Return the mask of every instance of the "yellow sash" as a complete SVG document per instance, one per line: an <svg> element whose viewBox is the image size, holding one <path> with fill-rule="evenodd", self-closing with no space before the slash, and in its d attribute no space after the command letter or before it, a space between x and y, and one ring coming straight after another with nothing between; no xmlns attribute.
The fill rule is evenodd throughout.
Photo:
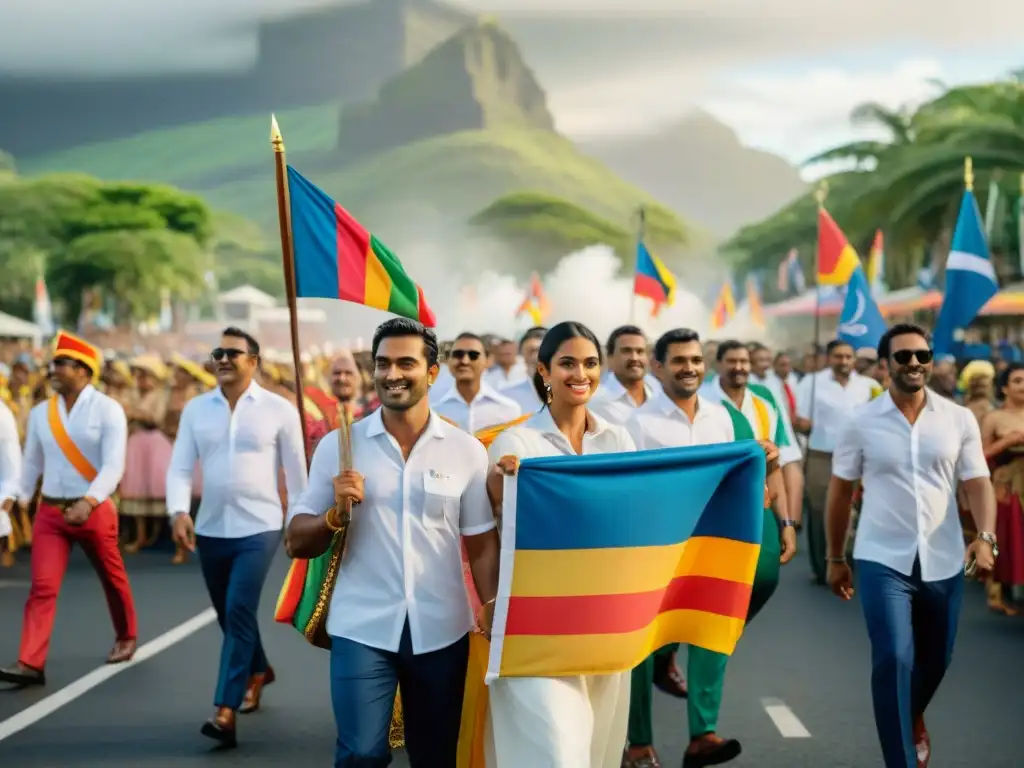
<svg viewBox="0 0 1024 768"><path fill-rule="evenodd" d="M771 440L770 416L766 403L758 397L751 395L752 402L754 407L757 423L760 433L757 439L762 440Z"/></svg>
<svg viewBox="0 0 1024 768"><path fill-rule="evenodd" d="M69 463L90 483L96 478L98 471L82 453L69 436L60 415L58 400L58 396L54 395L50 399L48 407L48 423L52 434L58 446Z"/></svg>

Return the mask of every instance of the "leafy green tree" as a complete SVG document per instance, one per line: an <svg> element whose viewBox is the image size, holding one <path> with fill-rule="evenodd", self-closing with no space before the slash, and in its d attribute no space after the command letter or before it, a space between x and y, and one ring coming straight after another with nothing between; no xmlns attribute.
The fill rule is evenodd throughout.
<svg viewBox="0 0 1024 768"><path fill-rule="evenodd" d="M16 172L16 165L14 157L10 154L0 149L0 177L7 175L14 175Z"/></svg>

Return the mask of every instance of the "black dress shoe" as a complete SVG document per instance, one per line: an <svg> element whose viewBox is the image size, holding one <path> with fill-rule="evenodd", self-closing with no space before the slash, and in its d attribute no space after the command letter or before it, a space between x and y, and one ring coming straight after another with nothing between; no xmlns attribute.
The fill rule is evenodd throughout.
<svg viewBox="0 0 1024 768"><path fill-rule="evenodd" d="M737 739L725 739L714 746L695 753L688 752L684 755L683 768L701 768L719 765L732 761L741 754L741 746Z"/></svg>
<svg viewBox="0 0 1024 768"><path fill-rule="evenodd" d="M237 740L234 719L234 713L229 710L220 709L215 717L205 722L201 729L201 734L216 741L224 748L233 748L237 746Z"/></svg>
<svg viewBox="0 0 1024 768"><path fill-rule="evenodd" d="M675 659L674 653L661 655L655 654L654 659L654 667L653 684L660 691L676 698L684 699L688 697L688 688L685 681L679 681L673 673L673 667Z"/></svg>
<svg viewBox="0 0 1024 768"><path fill-rule="evenodd" d="M4 668L0 668L0 682L11 684L20 687L41 686L45 685L45 675L43 671L32 668L20 663L17 663Z"/></svg>

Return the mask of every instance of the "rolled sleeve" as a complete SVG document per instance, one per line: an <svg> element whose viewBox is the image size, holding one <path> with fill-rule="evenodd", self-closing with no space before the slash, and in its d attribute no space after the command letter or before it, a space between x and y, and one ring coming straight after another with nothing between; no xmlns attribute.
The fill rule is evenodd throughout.
<svg viewBox="0 0 1024 768"><path fill-rule="evenodd" d="M485 533L495 528L496 524L487 492L486 483L490 465L487 452L480 443L474 443L471 458L472 473L467 486L461 495L460 516L459 521L460 533L464 536L473 536Z"/></svg>
<svg viewBox="0 0 1024 768"><path fill-rule="evenodd" d="M861 442L861 433L856 420L851 420L844 425L839 433L835 450L832 457L832 475L842 480L853 481L861 479L863 474L863 450Z"/></svg>
<svg viewBox="0 0 1024 768"><path fill-rule="evenodd" d="M93 499L98 503L106 501L118 487L124 474L127 442L127 418L123 408L115 401L109 398L106 402L103 425L101 452L101 465L98 473L89 486L86 496Z"/></svg>
<svg viewBox="0 0 1024 768"><path fill-rule="evenodd" d="M963 433L960 450L956 465L956 476L961 482L984 477L990 477L990 472L984 454L982 440L978 423L971 413L962 414Z"/></svg>
<svg viewBox="0 0 1024 768"><path fill-rule="evenodd" d="M317 446L312 459L305 488L294 502L289 504L287 518L289 522L298 515L310 515L317 516L323 514L335 505L334 478L338 471L340 456L336 429L323 438Z"/></svg>

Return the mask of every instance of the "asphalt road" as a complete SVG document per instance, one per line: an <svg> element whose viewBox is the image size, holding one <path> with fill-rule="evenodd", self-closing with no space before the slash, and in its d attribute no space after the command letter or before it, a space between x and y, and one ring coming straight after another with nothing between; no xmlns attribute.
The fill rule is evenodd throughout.
<svg viewBox="0 0 1024 768"><path fill-rule="evenodd" d="M325 654L304 644L292 630L272 623L273 604L286 567L284 555L279 556L264 596L264 642L280 679L265 692L263 711L240 719L240 747L232 752L213 752L198 728L212 712L211 696L220 643L219 630L206 613L209 602L196 564L173 568L166 554L139 554L128 560L140 618L140 644L156 640L133 664L113 674L102 663L113 640L101 589L84 558L76 551L62 593L44 690L0 691L0 766L17 768L176 768L289 766L322 768L332 764L333 734ZM779 591L742 640L730 666L719 733L741 739L745 752L731 765L764 768L868 768L882 764L870 712L868 643L857 604L843 604L807 581L807 563L800 558L785 569ZM948 766L1007 768L1024 764L1018 748L1024 702L1024 619L1001 618L986 612L981 587L969 588L954 664L926 719L933 737L933 768ZM0 572L0 664L16 659L23 605L29 578L26 556L14 569ZM656 697L656 743L665 766L678 765L687 739L685 705L658 693ZM171 636L165 635L196 616L197 620ZM408 765L400 753L393 765Z"/></svg>

